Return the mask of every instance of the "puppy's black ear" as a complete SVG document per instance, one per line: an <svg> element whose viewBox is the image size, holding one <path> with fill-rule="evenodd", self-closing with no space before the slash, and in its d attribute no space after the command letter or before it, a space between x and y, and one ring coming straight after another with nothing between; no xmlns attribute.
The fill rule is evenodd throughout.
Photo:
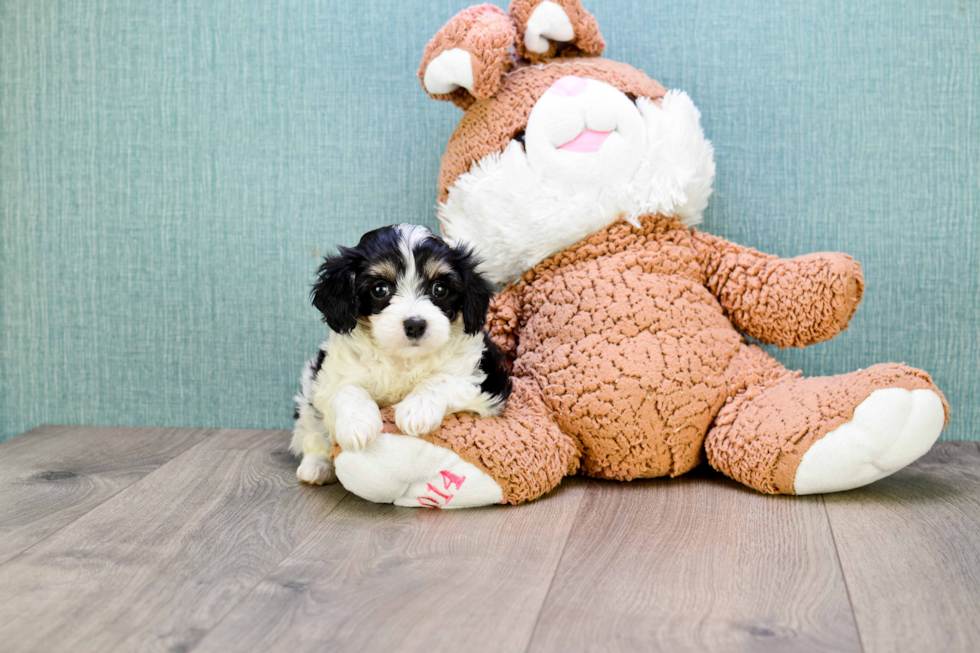
<svg viewBox="0 0 980 653"><path fill-rule="evenodd" d="M459 245L455 247L457 258L457 267L464 287L461 308L465 334L474 335L480 333L486 322L486 316L494 291L494 287L477 269L480 262L467 247Z"/></svg>
<svg viewBox="0 0 980 653"><path fill-rule="evenodd" d="M357 325L359 310L359 300L355 285L357 265L359 258L357 250L341 247L339 256L326 258L318 270L318 275L311 292L312 305L322 313L324 321L333 331L343 334L349 334Z"/></svg>

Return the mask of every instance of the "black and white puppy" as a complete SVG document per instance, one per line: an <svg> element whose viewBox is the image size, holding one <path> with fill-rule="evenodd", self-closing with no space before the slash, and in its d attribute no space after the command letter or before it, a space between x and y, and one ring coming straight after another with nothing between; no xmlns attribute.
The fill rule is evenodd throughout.
<svg viewBox="0 0 980 653"><path fill-rule="evenodd" d="M296 475L302 481L319 485L337 480L329 453L334 437L344 451L360 451L383 430L380 407L394 405L395 421L402 433L417 436L437 429L447 414L466 411L485 417L501 413L512 388L499 351L482 329L494 288L476 269L478 262L467 248L449 246L425 227L402 224L380 228L365 234L355 248L340 248L339 255L324 259L311 294L313 304L321 313L332 332L303 370L291 451L302 459Z"/></svg>

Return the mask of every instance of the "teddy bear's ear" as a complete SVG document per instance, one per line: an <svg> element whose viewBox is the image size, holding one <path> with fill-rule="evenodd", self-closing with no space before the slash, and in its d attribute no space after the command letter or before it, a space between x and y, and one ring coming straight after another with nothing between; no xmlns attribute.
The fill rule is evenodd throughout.
<svg viewBox="0 0 980 653"><path fill-rule="evenodd" d="M426 92L435 99L451 101L465 110L476 100L492 97L500 87L504 74L513 67L514 61L510 49L515 43L516 30L509 17L501 10L493 5L483 4L460 11L431 39L425 49L418 73Z"/></svg>
<svg viewBox="0 0 980 653"><path fill-rule="evenodd" d="M580 56L596 57L602 54L605 44L594 17L583 8L580 0L512 0L509 13L517 27L516 49L519 56L533 63L539 63L555 57Z"/></svg>

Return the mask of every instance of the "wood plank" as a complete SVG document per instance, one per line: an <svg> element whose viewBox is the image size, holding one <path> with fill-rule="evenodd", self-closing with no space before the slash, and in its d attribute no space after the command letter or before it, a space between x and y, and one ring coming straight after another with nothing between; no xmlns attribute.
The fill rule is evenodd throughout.
<svg viewBox="0 0 980 653"><path fill-rule="evenodd" d="M220 431L127 488L60 531L0 567L0 641L5 651L99 651L187 651L215 625L259 580L306 537L347 494L341 487L319 488L300 487L295 478L295 462L286 450L289 433L273 431L225 431Z"/></svg>
<svg viewBox="0 0 980 653"><path fill-rule="evenodd" d="M276 569L195 649L195 653L253 650L296 653L307 651L408 652L417 651L522 651L526 646L584 492L584 481L571 478L549 496L519 507L500 506L460 511L434 511L371 505L351 495L318 529L316 533Z"/></svg>
<svg viewBox="0 0 980 653"><path fill-rule="evenodd" d="M0 444L0 565L34 544L68 524L202 440L214 431L203 429L55 426L44 426Z"/></svg>
<svg viewBox="0 0 980 653"><path fill-rule="evenodd" d="M903 471L862 489L824 497L865 652L909 651L980 652L980 462L980 443L940 442L927 455Z"/></svg>
<svg viewBox="0 0 980 653"><path fill-rule="evenodd" d="M624 484L596 482L584 501L528 651L828 651L860 651L860 645L823 506L818 498L761 495L702 468L685 477Z"/></svg>

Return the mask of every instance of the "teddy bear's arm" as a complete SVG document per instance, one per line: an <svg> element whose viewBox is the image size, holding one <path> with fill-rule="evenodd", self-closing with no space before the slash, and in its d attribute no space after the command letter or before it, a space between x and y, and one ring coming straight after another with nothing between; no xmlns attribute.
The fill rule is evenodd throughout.
<svg viewBox="0 0 980 653"><path fill-rule="evenodd" d="M839 253L816 253L785 260L705 233L694 231L693 238L707 288L716 296L733 324L747 335L768 344L775 344L781 347L802 347L832 338L845 329L863 294L864 283L860 265L847 255Z"/></svg>
<svg viewBox="0 0 980 653"><path fill-rule="evenodd" d="M516 356L520 318L522 310L522 302L519 284L515 284L506 287L492 299L487 316L487 331L491 339L500 349L504 356L506 367L510 369Z"/></svg>

